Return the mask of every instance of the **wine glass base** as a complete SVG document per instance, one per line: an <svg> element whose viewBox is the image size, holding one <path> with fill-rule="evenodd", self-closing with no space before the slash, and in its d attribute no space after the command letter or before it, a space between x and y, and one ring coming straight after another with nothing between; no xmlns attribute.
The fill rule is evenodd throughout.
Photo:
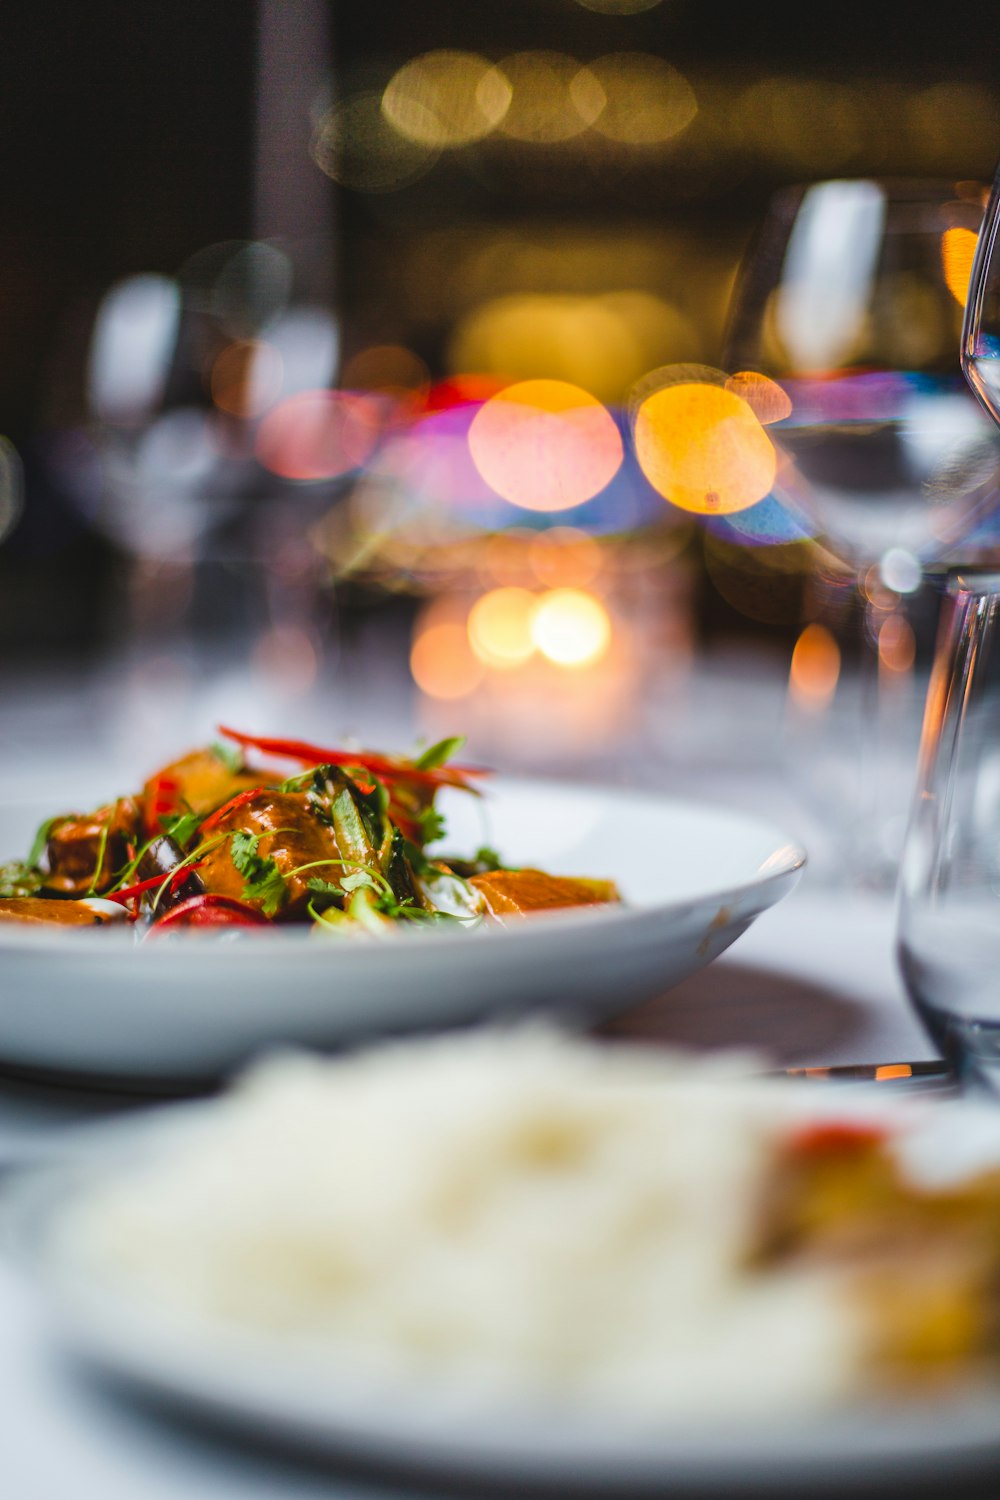
<svg viewBox="0 0 1000 1500"><path fill-rule="evenodd" d="M940 1010L914 997L914 1007L925 1028L953 1073L962 1092L984 1094L1000 1101L1000 1019L979 1019Z"/></svg>

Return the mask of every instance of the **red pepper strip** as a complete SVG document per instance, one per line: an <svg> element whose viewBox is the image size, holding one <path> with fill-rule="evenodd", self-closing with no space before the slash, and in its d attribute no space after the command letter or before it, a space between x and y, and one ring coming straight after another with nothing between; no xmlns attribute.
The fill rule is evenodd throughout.
<svg viewBox="0 0 1000 1500"><path fill-rule="evenodd" d="M146 879L131 886L109 894L105 899L111 900L125 904L135 896L149 890L157 888L165 883L172 875L176 875L176 871L168 872Z"/></svg>
<svg viewBox="0 0 1000 1500"><path fill-rule="evenodd" d="M201 823L200 827L203 832L213 827L232 810L248 802L260 793L269 790L263 787L256 787L239 792L212 813Z"/></svg>
<svg viewBox="0 0 1000 1500"><path fill-rule="evenodd" d="M466 777L490 774L485 768L454 766L426 770L413 766L400 765L383 756L329 749L303 741L251 736L219 724L218 732L244 746L255 748L263 752L315 765L327 764L362 768L385 780L397 779L432 786L450 785L468 790Z"/></svg>
<svg viewBox="0 0 1000 1500"><path fill-rule="evenodd" d="M191 870L199 868L205 861L198 861L149 878L110 894L105 898L124 904L138 894L157 888L169 881L171 894Z"/></svg>
<svg viewBox="0 0 1000 1500"><path fill-rule="evenodd" d="M147 936L172 925L178 927L224 925L251 926L271 926L269 920L257 909L233 898L215 893L205 893L194 896L175 906L154 922Z"/></svg>
<svg viewBox="0 0 1000 1500"><path fill-rule="evenodd" d="M810 1157L856 1152L880 1145L887 1139L889 1132L883 1127L873 1122L821 1120L803 1126L793 1133L786 1144L794 1154Z"/></svg>

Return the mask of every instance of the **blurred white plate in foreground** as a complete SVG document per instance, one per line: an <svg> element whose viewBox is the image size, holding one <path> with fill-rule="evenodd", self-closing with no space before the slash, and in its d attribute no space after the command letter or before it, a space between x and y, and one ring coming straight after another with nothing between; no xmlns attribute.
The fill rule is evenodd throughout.
<svg viewBox="0 0 1000 1500"><path fill-rule="evenodd" d="M215 1420L230 1431L331 1460L362 1459L397 1475L508 1486L552 1485L560 1495L624 1495L782 1493L799 1496L806 1481L853 1486L973 1472L982 1480L1000 1466L996 1386L985 1381L922 1395L874 1396L807 1411L720 1410L676 1422L631 1415L620 1403L614 1412L516 1398L508 1387L499 1400L491 1386L418 1378L389 1364L338 1357L335 1343L319 1349L280 1332L256 1332L203 1309L179 1309L77 1239L73 1215L122 1169L137 1170L210 1121L219 1104L212 1102L155 1108L143 1119L97 1127L82 1135L62 1162L28 1170L5 1185L0 1221L3 1243L34 1289L56 1339L114 1378L122 1390L166 1403L167 1409ZM944 1181L1000 1160L1000 1113L988 1105L887 1099L823 1089L800 1118L891 1118L902 1106L916 1124L910 1158Z"/></svg>
<svg viewBox="0 0 1000 1500"><path fill-rule="evenodd" d="M614 1015L673 986L720 954L764 911L793 889L805 861L805 852L773 827L738 813L630 792L512 780L492 785L484 802L454 793L441 800L449 831L443 845L457 854L490 842L507 863L617 881L625 905L534 916L505 929L406 931L374 943L331 940L301 929L187 934L180 940L136 943L133 931L0 927L0 1063L141 1085L195 1082L224 1075L275 1043L329 1047L384 1035L544 1011L583 1024ZM24 855L38 822L60 809L49 803L0 806L0 858Z"/></svg>

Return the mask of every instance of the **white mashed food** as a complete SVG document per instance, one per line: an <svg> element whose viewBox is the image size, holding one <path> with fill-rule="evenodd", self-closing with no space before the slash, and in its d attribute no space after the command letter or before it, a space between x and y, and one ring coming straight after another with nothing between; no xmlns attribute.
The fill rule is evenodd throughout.
<svg viewBox="0 0 1000 1500"><path fill-rule="evenodd" d="M87 1195L71 1220L75 1250L171 1317L252 1330L290 1346L328 1350L335 1362L380 1360L407 1377L488 1389L492 1397L553 1401L656 1420L729 1412L753 1416L819 1407L854 1386L864 1357L864 1330L847 1290L831 1271L764 1271L747 1267L774 1131L787 1116L787 1096L778 1086L745 1081L730 1064L601 1045L530 1027L390 1045L337 1061L289 1053L259 1064L186 1135Z"/></svg>

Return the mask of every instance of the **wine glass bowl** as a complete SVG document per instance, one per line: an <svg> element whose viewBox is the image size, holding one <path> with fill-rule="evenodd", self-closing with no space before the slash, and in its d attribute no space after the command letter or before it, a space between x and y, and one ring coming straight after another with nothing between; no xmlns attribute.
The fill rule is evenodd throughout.
<svg viewBox="0 0 1000 1500"><path fill-rule="evenodd" d="M925 712L917 790L901 861L897 953L904 981L915 1010L961 1080L1000 1095L1000 655L996 641L1000 611L1000 571L988 567L993 539L988 525L983 529L980 564L952 574L948 584L949 607L941 631ZM1000 173L998 169L977 243L959 348L963 373L982 410L1000 427L1000 245Z"/></svg>
<svg viewBox="0 0 1000 1500"><path fill-rule="evenodd" d="M777 454L773 496L832 564L854 579L854 635L840 634L844 648L860 647L858 674L841 678L826 724L840 759L851 768L849 806L831 808L830 786L811 788L849 881L885 887L894 883L906 816L907 778L895 769L916 757L917 727L882 702L887 687L879 648L888 615L905 630L919 590L951 567L986 562L995 543L987 523L997 505L1000 435L970 391L961 371L959 347L967 283L984 207L978 186L927 180L865 178L821 181L786 189L772 197L734 288L724 360L730 376L765 377L778 383L787 397L786 408L766 427ZM793 715L787 741L794 771L810 787L810 755L795 754Z"/></svg>
<svg viewBox="0 0 1000 1500"><path fill-rule="evenodd" d="M876 566L890 549L905 549L925 568L968 562L979 520L995 505L999 440L962 379L959 348L966 285L982 213L981 196L971 190L963 198L949 182L862 179L812 183L776 194L736 289L726 357L728 367L752 368L780 382L791 402L788 415L768 428L779 454L774 494L829 551L856 571Z"/></svg>

